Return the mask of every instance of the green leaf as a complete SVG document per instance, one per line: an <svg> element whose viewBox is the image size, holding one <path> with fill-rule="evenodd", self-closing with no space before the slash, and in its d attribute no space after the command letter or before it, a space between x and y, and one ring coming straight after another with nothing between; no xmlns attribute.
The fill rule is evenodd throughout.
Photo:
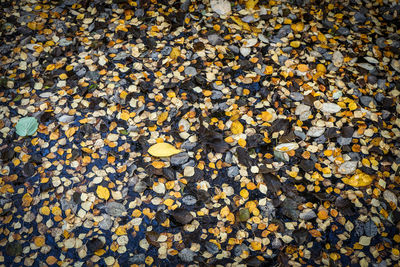
<svg viewBox="0 0 400 267"><path fill-rule="evenodd" d="M33 135L36 131L38 127L38 121L33 117L24 117L19 120L16 126L16 131L19 136L29 136Z"/></svg>

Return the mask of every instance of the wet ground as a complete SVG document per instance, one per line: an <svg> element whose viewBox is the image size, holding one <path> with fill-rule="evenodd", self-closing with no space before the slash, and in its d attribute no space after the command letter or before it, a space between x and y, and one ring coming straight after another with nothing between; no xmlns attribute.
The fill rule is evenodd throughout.
<svg viewBox="0 0 400 267"><path fill-rule="evenodd" d="M207 266L288 266L395 266L399 260L400 226L399 196L400 78L400 5L390 1L338 1L334 3L306 1L112 1L1 1L0 84L0 264L7 266L174 266L178 265Z"/></svg>

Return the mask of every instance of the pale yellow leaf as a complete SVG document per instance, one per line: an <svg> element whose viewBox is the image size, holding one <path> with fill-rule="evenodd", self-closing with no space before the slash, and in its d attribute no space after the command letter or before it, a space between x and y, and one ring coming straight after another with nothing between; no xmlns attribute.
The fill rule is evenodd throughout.
<svg viewBox="0 0 400 267"><path fill-rule="evenodd" d="M181 152L182 151L175 148L175 147L170 144L166 143L158 143L153 145L148 149L148 153L156 157L168 157L177 154Z"/></svg>

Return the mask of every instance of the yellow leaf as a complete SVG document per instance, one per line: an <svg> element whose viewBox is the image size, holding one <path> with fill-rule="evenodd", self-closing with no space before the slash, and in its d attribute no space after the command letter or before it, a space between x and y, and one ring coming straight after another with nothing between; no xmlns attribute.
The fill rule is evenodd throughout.
<svg viewBox="0 0 400 267"><path fill-rule="evenodd" d="M38 247L42 247L45 243L45 238L42 236L38 236L34 238L34 244Z"/></svg>
<svg viewBox="0 0 400 267"><path fill-rule="evenodd" d="M248 2L247 0L245 4L246 8L247 9L254 9L254 8L258 2L258 0L248 0Z"/></svg>
<svg viewBox="0 0 400 267"><path fill-rule="evenodd" d="M273 67L271 66L266 66L264 73L264 74L269 75L271 75L273 72Z"/></svg>
<svg viewBox="0 0 400 267"><path fill-rule="evenodd" d="M177 154L181 152L182 151L175 148L175 147L168 143L158 143L153 145L148 149L148 153L156 157L168 157Z"/></svg>
<svg viewBox="0 0 400 267"><path fill-rule="evenodd" d="M244 30L251 31L251 29L249 25L241 20L241 19L237 17L231 16L231 19L237 24L243 28Z"/></svg>
<svg viewBox="0 0 400 267"><path fill-rule="evenodd" d="M351 102L349 105L349 109L352 111L357 109L357 104L355 102Z"/></svg>
<svg viewBox="0 0 400 267"><path fill-rule="evenodd" d="M305 72L309 70L307 65L305 64L299 64L297 67L298 70L302 72Z"/></svg>
<svg viewBox="0 0 400 267"><path fill-rule="evenodd" d="M230 207L226 206L225 207L221 209L220 213L221 217L226 217L230 212L229 208Z"/></svg>
<svg viewBox="0 0 400 267"><path fill-rule="evenodd" d="M169 115L167 111L162 113L161 113L158 118L157 123L158 125L162 125L162 124L166 119L167 121L168 115Z"/></svg>
<svg viewBox="0 0 400 267"><path fill-rule="evenodd" d="M318 64L316 68L317 72L324 73L326 73L326 67L322 64Z"/></svg>
<svg viewBox="0 0 400 267"><path fill-rule="evenodd" d="M108 188L102 186L98 186L96 192L99 198L106 200L108 200L110 196L110 192L109 192Z"/></svg>
<svg viewBox="0 0 400 267"><path fill-rule="evenodd" d="M63 80L67 79L69 77L64 73L63 73L59 75L59 78Z"/></svg>
<svg viewBox="0 0 400 267"><path fill-rule="evenodd" d="M267 121L266 122L271 120L273 117L271 113L267 111L265 111L261 113L261 117L263 121Z"/></svg>
<svg viewBox="0 0 400 267"><path fill-rule="evenodd" d="M115 234L118 235L126 235L127 233L126 228L124 226L120 226L116 229Z"/></svg>
<svg viewBox="0 0 400 267"><path fill-rule="evenodd" d="M325 35L319 32L317 37L320 42L323 43L327 43L327 39L326 39Z"/></svg>
<svg viewBox="0 0 400 267"><path fill-rule="evenodd" d="M30 194L29 193L25 193L23 197L22 198L22 206L25 207L31 206L30 205L33 199L32 198Z"/></svg>
<svg viewBox="0 0 400 267"><path fill-rule="evenodd" d="M240 195L244 198L248 198L249 197L249 193L246 189L242 189L240 192Z"/></svg>
<svg viewBox="0 0 400 267"><path fill-rule="evenodd" d="M295 31L299 32L303 31L304 27L304 23L303 22L299 22L295 24L292 24L291 27L294 32Z"/></svg>
<svg viewBox="0 0 400 267"><path fill-rule="evenodd" d="M43 215L47 215L46 216L50 215L50 210L48 206L44 206L40 209L40 213Z"/></svg>
<svg viewBox="0 0 400 267"><path fill-rule="evenodd" d="M232 133L235 134L239 134L243 133L244 129L243 125L237 120L237 121L232 122L231 129Z"/></svg>
<svg viewBox="0 0 400 267"><path fill-rule="evenodd" d="M255 250L261 250L262 247L260 242L254 241L252 241L251 244L252 249Z"/></svg>
<svg viewBox="0 0 400 267"><path fill-rule="evenodd" d="M50 64L46 67L46 71L51 71L55 69L55 65L54 64Z"/></svg>
<svg viewBox="0 0 400 267"><path fill-rule="evenodd" d="M171 59L175 60L179 57L181 53L179 48L178 47L174 47L171 52L169 56L170 56Z"/></svg>
<svg viewBox="0 0 400 267"><path fill-rule="evenodd" d="M65 133L65 134L68 138L74 135L77 129L77 127L72 127L68 129Z"/></svg>
<svg viewBox="0 0 400 267"><path fill-rule="evenodd" d="M354 174L351 178L343 178L342 181L346 184L355 187L362 187L367 186L371 184L373 180L373 177L365 173Z"/></svg>
<svg viewBox="0 0 400 267"><path fill-rule="evenodd" d="M300 41L292 41L291 43L290 41L290 46L292 46L294 48L298 48L300 45L301 44Z"/></svg>

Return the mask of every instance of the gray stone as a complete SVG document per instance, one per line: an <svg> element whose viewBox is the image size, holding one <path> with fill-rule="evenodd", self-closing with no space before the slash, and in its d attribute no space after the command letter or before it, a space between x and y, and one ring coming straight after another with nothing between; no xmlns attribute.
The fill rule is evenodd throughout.
<svg viewBox="0 0 400 267"><path fill-rule="evenodd" d="M362 24L365 22L367 18L366 18L364 14L360 12L356 12L354 15L354 19L355 19L357 23Z"/></svg>
<svg viewBox="0 0 400 267"><path fill-rule="evenodd" d="M291 98L295 101L302 101L304 99L304 95L298 92L293 92L290 94L290 98Z"/></svg>
<svg viewBox="0 0 400 267"><path fill-rule="evenodd" d="M348 28L344 27L340 27L337 31L337 33L344 36L348 36L350 34L350 30Z"/></svg>
<svg viewBox="0 0 400 267"><path fill-rule="evenodd" d="M192 150L197 144L196 142L191 142L188 140L187 140L182 144L181 148L188 151Z"/></svg>
<svg viewBox="0 0 400 267"><path fill-rule="evenodd" d="M281 38L285 37L290 33L292 32L291 26L289 25L285 25L281 27L278 32L276 36L279 38Z"/></svg>
<svg viewBox="0 0 400 267"><path fill-rule="evenodd" d="M304 132L295 130L294 133L295 135L303 140L306 138L306 134Z"/></svg>
<svg viewBox="0 0 400 267"><path fill-rule="evenodd" d="M346 175L354 173L357 168L358 162L356 161L347 161L340 165L339 169L338 167L338 172L341 174Z"/></svg>
<svg viewBox="0 0 400 267"><path fill-rule="evenodd" d="M135 264L144 264L145 262L146 255L142 253L143 254L137 254L133 256L130 259L129 257L128 263L132 265Z"/></svg>
<svg viewBox="0 0 400 267"><path fill-rule="evenodd" d="M234 249L233 252L234 256L239 257L243 252L244 251L248 251L248 247L244 244L239 244L241 245L237 245Z"/></svg>
<svg viewBox="0 0 400 267"><path fill-rule="evenodd" d="M58 45L61 46L70 46L68 45L72 44L72 40L68 40L64 38L61 38L59 41Z"/></svg>
<svg viewBox="0 0 400 267"><path fill-rule="evenodd" d="M117 55L112 59L116 61L121 60L125 60L128 56L128 54L124 52L119 52L121 53L117 53Z"/></svg>
<svg viewBox="0 0 400 267"><path fill-rule="evenodd" d="M134 186L134 191L138 193L142 193L143 192L147 189L147 185L144 182L140 181Z"/></svg>
<svg viewBox="0 0 400 267"><path fill-rule="evenodd" d="M239 52L240 54L240 50L239 47L238 47L234 45L229 45L228 48L230 50L234 53L238 54Z"/></svg>
<svg viewBox="0 0 400 267"><path fill-rule="evenodd" d="M87 72L85 68L84 69L83 67L79 69L76 73L77 76L79 77L83 77L86 73Z"/></svg>
<svg viewBox="0 0 400 267"><path fill-rule="evenodd" d="M91 80L98 81L100 79L100 75L98 71L89 71L86 73L86 77L90 79Z"/></svg>

